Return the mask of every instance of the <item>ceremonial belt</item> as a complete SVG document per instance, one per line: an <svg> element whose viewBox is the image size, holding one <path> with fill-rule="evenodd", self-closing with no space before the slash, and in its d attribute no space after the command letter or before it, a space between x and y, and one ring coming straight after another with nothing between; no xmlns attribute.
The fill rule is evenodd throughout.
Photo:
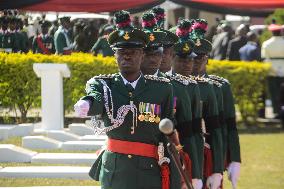
<svg viewBox="0 0 284 189"><path fill-rule="evenodd" d="M113 139L109 138L107 141L107 150L118 153L125 154L137 155L140 156L154 158L158 160L158 147L154 145L138 142L125 141L121 140Z"/></svg>

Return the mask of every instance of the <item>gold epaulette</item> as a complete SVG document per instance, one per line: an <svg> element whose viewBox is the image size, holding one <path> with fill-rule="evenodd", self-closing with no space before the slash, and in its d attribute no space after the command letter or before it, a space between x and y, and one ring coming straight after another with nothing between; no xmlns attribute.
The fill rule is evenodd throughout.
<svg viewBox="0 0 284 189"><path fill-rule="evenodd" d="M201 83L210 83L209 79L203 77L197 76L192 76L190 77L196 81L196 82Z"/></svg>
<svg viewBox="0 0 284 189"><path fill-rule="evenodd" d="M165 75L166 75L168 79L176 81L182 84L187 86L189 83L189 81L182 77L180 76L182 75L177 74L171 75L173 74L165 73Z"/></svg>
<svg viewBox="0 0 284 189"><path fill-rule="evenodd" d="M210 81L209 82L218 87L222 87L222 83L221 83L218 81L217 81L210 78L206 78Z"/></svg>
<svg viewBox="0 0 284 189"><path fill-rule="evenodd" d="M152 75L144 75L144 78L148 80L156 81L169 83L170 81L170 80L164 77L160 77Z"/></svg>
<svg viewBox="0 0 284 189"><path fill-rule="evenodd" d="M190 77L184 76L180 74L175 74L177 75L183 79L188 81L189 83L193 84L197 84L197 82L193 79Z"/></svg>
<svg viewBox="0 0 284 189"><path fill-rule="evenodd" d="M223 82L230 84L230 82L226 79L220 76L214 75L208 75L210 79L211 79Z"/></svg>
<svg viewBox="0 0 284 189"><path fill-rule="evenodd" d="M94 76L93 79L111 79L115 77L115 74L99 74L101 75Z"/></svg>

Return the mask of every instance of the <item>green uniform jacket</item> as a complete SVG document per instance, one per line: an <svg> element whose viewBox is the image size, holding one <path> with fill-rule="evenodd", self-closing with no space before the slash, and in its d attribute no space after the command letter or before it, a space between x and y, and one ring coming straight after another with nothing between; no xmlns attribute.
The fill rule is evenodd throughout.
<svg viewBox="0 0 284 189"><path fill-rule="evenodd" d="M68 39L66 39L67 33L65 36L64 31L62 28L60 28L55 32L54 37L54 43L56 51L56 54L63 54L64 50L71 50L67 43L67 40L70 40Z"/></svg>
<svg viewBox="0 0 284 189"><path fill-rule="evenodd" d="M99 38L94 45L91 50L91 52L95 53L96 54L101 54L105 57L106 56L113 56L114 54L114 52L108 43L107 39L104 35L103 37L99 37Z"/></svg>
<svg viewBox="0 0 284 189"><path fill-rule="evenodd" d="M191 172L192 178L199 178L200 172L199 168L199 164L197 155L197 151L196 144L193 131L192 118L192 109L191 100L188 91L189 85L191 84L189 80L186 79L182 76L178 74L166 74L166 77L171 80L171 84L173 85L174 103L174 116L175 126L179 134L180 141L183 146L183 150L187 153L188 153L191 159L192 165L192 174Z"/></svg>
<svg viewBox="0 0 284 189"><path fill-rule="evenodd" d="M139 104L144 103L148 103L161 106L159 115L160 119L167 118L173 119L173 95L172 86L167 78L161 78L154 76L143 76L140 78L134 91L130 92L123 82L122 77L118 74L108 76L97 76L88 81L86 87L87 96L86 96L81 99L90 100L91 102L91 107L88 115L96 115L101 114L106 127L112 125L106 111L104 97L103 85L100 79L104 80L111 90L113 101L113 117L116 118L118 109L124 105L129 105L131 100L139 111L138 114L143 114L144 109L141 110ZM114 153L106 150L102 157L102 163L99 178L103 189L161 189L161 177L160 168L156 160L153 158L144 157L135 155L129 156L125 154ZM137 126L136 126L133 134L131 133L133 124L133 114L129 111L121 125L121 126L112 130L107 133L107 137L115 139L152 144L158 146L159 142L164 141L164 136L159 130L158 123L154 122L144 121L137 120ZM180 181L176 179L171 180L171 189L180 188ZM178 176L176 171L171 173L171 176ZM170 169L172 170L174 165L170 162Z"/></svg>
<svg viewBox="0 0 284 189"><path fill-rule="evenodd" d="M19 46L19 42L17 40L16 33L7 32L3 32L5 33L2 33L0 40L0 48L5 49L11 49L13 53L14 52L18 52L19 48L20 48Z"/></svg>
<svg viewBox="0 0 284 189"><path fill-rule="evenodd" d="M32 44L32 48L34 53L39 53L44 54L44 52L40 47L38 43L38 37L40 41L41 40L43 44L49 52L51 54L55 53L55 49L53 37L52 37L48 35L44 37L42 35L38 35L40 36L34 37Z"/></svg>
<svg viewBox="0 0 284 189"><path fill-rule="evenodd" d="M226 162L229 163L232 161L239 162L241 162L240 147L238 131L236 126L236 122L234 100L230 84L228 80L224 78L217 76L213 75L209 75L209 79L210 78L219 82L222 83L222 87L221 87L223 95L224 118L224 123L225 127L222 127L224 140L223 141L224 153Z"/></svg>
<svg viewBox="0 0 284 189"><path fill-rule="evenodd" d="M214 86L207 79L198 77L195 77L195 79L198 83L200 91L202 106L202 116L204 120L205 124L206 132L205 142L209 144L212 151L213 163L213 173L222 173L224 168L223 163L223 153L222 136L222 132L219 121L219 116L217 100L214 90ZM203 158L202 161L203 163Z"/></svg>

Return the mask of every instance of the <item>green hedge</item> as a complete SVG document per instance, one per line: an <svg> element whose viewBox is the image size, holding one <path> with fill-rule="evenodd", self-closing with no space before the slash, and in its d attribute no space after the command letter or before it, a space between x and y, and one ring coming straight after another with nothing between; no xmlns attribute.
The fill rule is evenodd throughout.
<svg viewBox="0 0 284 189"><path fill-rule="evenodd" d="M10 54L0 53L0 102L2 107L8 107L14 110L19 109L21 113L21 122L25 121L28 110L32 107L40 107L40 78L37 78L32 68L33 63L67 63L71 71L71 78L64 78L64 105L66 111L73 111L73 105L84 94L85 82L94 75L118 72L117 66L113 57L104 58L100 56L95 57L89 54L77 53L68 56L46 55L27 53L29 54ZM209 73L213 73L229 79L232 84L233 91L235 95L237 104L242 115L243 120L246 121L250 117L254 118L256 116L257 110L261 105L259 97L264 88L263 83L269 69L269 65L255 62L251 63L239 62L217 61L210 60L208 68Z"/></svg>

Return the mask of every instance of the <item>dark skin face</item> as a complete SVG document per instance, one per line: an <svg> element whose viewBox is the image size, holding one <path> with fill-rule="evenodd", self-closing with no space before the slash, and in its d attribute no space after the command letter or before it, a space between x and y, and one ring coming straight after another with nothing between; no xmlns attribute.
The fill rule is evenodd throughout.
<svg viewBox="0 0 284 189"><path fill-rule="evenodd" d="M44 35L48 33L48 27L42 27L42 34Z"/></svg>
<svg viewBox="0 0 284 189"><path fill-rule="evenodd" d="M202 75L206 73L206 65L208 61L208 55L206 54L198 54L197 57L194 58L193 70L193 74L196 75Z"/></svg>
<svg viewBox="0 0 284 189"><path fill-rule="evenodd" d="M164 48L162 59L162 60L159 70L160 68L160 71L165 73L166 72L170 71L171 69L173 60L175 55L173 47L166 47L168 48Z"/></svg>
<svg viewBox="0 0 284 189"><path fill-rule="evenodd" d="M9 27L11 31L14 31L16 28L16 24L14 23L9 23Z"/></svg>
<svg viewBox="0 0 284 189"><path fill-rule="evenodd" d="M152 75L158 70L162 61L162 52L150 50L148 51L149 50L145 51L145 55L144 60L141 65L141 70L143 74Z"/></svg>
<svg viewBox="0 0 284 189"><path fill-rule="evenodd" d="M123 76L124 77L129 81L135 81L140 75L140 67L142 62L144 58L144 53L142 48L130 48L128 49L117 49L115 52L115 57L120 71Z"/></svg>
<svg viewBox="0 0 284 189"><path fill-rule="evenodd" d="M194 60L192 58L186 57L175 56L174 61L173 69L176 73L186 76L188 76L192 73L192 69Z"/></svg>

